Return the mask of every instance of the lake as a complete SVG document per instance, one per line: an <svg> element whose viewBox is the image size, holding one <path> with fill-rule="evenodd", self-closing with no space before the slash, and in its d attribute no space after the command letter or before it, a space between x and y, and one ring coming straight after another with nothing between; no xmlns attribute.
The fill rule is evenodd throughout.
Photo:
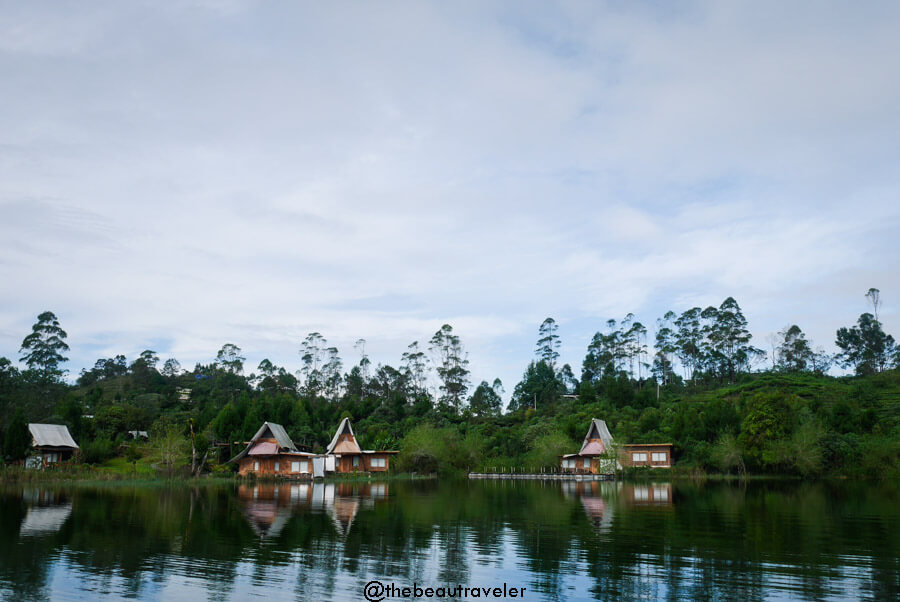
<svg viewBox="0 0 900 602"><path fill-rule="evenodd" d="M463 595L454 599L491 599L505 587L523 600L704 599L781 600L806 599L900 600L900 488L895 483L752 481L748 483L570 482L393 480L388 482L238 485L126 485L0 488L0 598L19 600L134 599L143 600L364 600L364 588L371 599L403 599L403 587L418 587L424 601L426 592Z"/></svg>

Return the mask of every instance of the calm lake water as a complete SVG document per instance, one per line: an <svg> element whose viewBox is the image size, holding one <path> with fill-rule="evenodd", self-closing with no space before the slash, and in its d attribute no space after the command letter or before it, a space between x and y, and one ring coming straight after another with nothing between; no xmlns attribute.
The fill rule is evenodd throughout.
<svg viewBox="0 0 900 602"><path fill-rule="evenodd" d="M895 484L763 482L746 484L584 483L391 481L386 483L296 485L126 486L0 489L0 599L37 599L244 600L363 600L363 587L373 580L398 587L525 587L523 600L690 599L853 599L900 600L900 495ZM497 599L471 593L466 599Z"/></svg>

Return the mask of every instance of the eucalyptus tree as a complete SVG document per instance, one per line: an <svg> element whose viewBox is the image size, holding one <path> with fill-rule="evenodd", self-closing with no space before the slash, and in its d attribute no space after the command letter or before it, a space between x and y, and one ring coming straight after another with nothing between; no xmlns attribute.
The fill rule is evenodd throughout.
<svg viewBox="0 0 900 602"><path fill-rule="evenodd" d="M230 343L226 343L218 352L216 357L215 364L217 368L226 372L233 374L241 374L243 371L243 363L246 358L241 355L241 348L234 344Z"/></svg>
<svg viewBox="0 0 900 602"><path fill-rule="evenodd" d="M614 376L619 370L625 356L624 350L622 330L617 327L616 319L608 319L607 324L607 333L596 332L589 343L586 356L583 363L583 379L593 382L602 378Z"/></svg>
<svg viewBox="0 0 900 602"><path fill-rule="evenodd" d="M869 300L873 307L874 318L876 322L879 321L878 313L878 309L881 303L880 290L876 288L870 288L864 296Z"/></svg>
<svg viewBox="0 0 900 602"><path fill-rule="evenodd" d="M536 355L539 360L543 361L553 368L557 359L559 358L560 339L557 333L558 326L552 317L547 317L542 323L539 328L538 338L535 351Z"/></svg>
<svg viewBox="0 0 900 602"><path fill-rule="evenodd" d="M67 334L61 327L57 317L50 311L45 311L38 315L37 321L32 327L32 332L23 339L20 350L21 360L27 365L29 370L35 371L43 378L51 380L58 380L64 372L59 366L69 359L62 354L70 349L66 342Z"/></svg>
<svg viewBox="0 0 900 602"><path fill-rule="evenodd" d="M722 379L727 378L733 382L738 374L749 370L752 361L765 353L749 344L753 335L749 332L748 323L737 301L731 297L727 297L718 308L708 307L701 314L706 345L707 371Z"/></svg>
<svg viewBox="0 0 900 602"><path fill-rule="evenodd" d="M322 384L325 391L331 400L337 400L341 393L342 381L342 362L339 356L339 350L335 347L330 347L325 350L325 360L321 370L322 378Z"/></svg>
<svg viewBox="0 0 900 602"><path fill-rule="evenodd" d="M362 378L366 381L369 379L369 372L371 363L369 357L366 352L366 340L363 338L359 338L354 344L354 348L359 352L361 357L359 363Z"/></svg>
<svg viewBox="0 0 900 602"><path fill-rule="evenodd" d="M545 361L531 361L528 366L520 381L515 387L510 402L509 411L513 412L530 408L537 410L553 404L563 395L567 392L566 386L562 383L552 368Z"/></svg>
<svg viewBox="0 0 900 602"><path fill-rule="evenodd" d="M155 370L156 366L159 361L159 357L155 351L147 349L141 352L137 361L141 361L146 368L153 370Z"/></svg>
<svg viewBox="0 0 900 602"><path fill-rule="evenodd" d="M468 359L459 337L453 333L452 325L444 324L433 336L429 342L429 349L433 355L437 374L441 381L440 389L442 393L441 403L452 408L456 411L460 410L469 387L469 380Z"/></svg>
<svg viewBox="0 0 900 602"><path fill-rule="evenodd" d="M701 365L702 359L703 330L701 324L701 308L695 307L684 311L674 322L677 329L675 334L676 348L676 354L685 372L686 379L692 381L695 373Z"/></svg>
<svg viewBox="0 0 900 602"><path fill-rule="evenodd" d="M843 368L853 368L858 375L874 374L883 371L896 361L898 351L894 338L883 331L881 323L871 313L865 313L859 316L857 325L849 328L843 327L837 331L836 344L841 351L835 356Z"/></svg>
<svg viewBox="0 0 900 602"><path fill-rule="evenodd" d="M477 417L499 416L502 410L502 396L503 390L502 383L498 377L490 384L483 380L476 388L469 400L469 410Z"/></svg>
<svg viewBox="0 0 900 602"><path fill-rule="evenodd" d="M669 384L672 380L674 375L674 356L678 348L674 323L677 317L674 312L668 311L664 316L658 319L654 347L656 351L652 370L657 382L664 386Z"/></svg>
<svg viewBox="0 0 900 602"><path fill-rule="evenodd" d="M180 363L177 359L173 358L168 358L163 365L162 373L164 377L172 378L181 374L182 370Z"/></svg>
<svg viewBox="0 0 900 602"><path fill-rule="evenodd" d="M408 344L407 351L402 354L401 361L401 369L406 376L414 397L424 394L426 390L428 363L428 358L426 354L420 350L418 340Z"/></svg>
<svg viewBox="0 0 900 602"><path fill-rule="evenodd" d="M792 325L783 329L777 333L780 341L776 350L776 369L783 372L805 372L812 368L814 352L800 327L796 325Z"/></svg>
<svg viewBox="0 0 900 602"><path fill-rule="evenodd" d="M312 332L302 341L299 353L301 358L302 366L298 373L301 377L307 393L312 396L316 396L324 385L321 367L325 360L327 340L319 332Z"/></svg>
<svg viewBox="0 0 900 602"><path fill-rule="evenodd" d="M628 329L624 334L625 346L626 354L629 359L629 371L632 378L634 378L634 367L637 366L637 372L638 380L642 382L643 376L642 368L646 366L644 360L647 350L646 340L647 330L643 324L637 321L633 321L630 325Z"/></svg>

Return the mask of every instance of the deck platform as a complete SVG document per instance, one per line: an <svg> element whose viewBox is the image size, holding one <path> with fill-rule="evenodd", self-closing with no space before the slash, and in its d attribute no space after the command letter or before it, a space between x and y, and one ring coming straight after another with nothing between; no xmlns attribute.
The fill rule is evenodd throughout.
<svg viewBox="0 0 900 602"><path fill-rule="evenodd" d="M615 474L585 474L563 473L473 473L468 474L468 479L487 479L510 480L538 480L561 481L611 481L615 480Z"/></svg>

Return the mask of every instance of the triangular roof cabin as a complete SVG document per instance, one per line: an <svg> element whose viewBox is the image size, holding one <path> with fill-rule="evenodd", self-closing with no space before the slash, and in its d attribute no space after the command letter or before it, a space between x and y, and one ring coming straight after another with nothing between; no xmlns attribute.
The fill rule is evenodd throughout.
<svg viewBox="0 0 900 602"><path fill-rule="evenodd" d="M613 442L613 438L604 420L597 419L593 419L584 439L582 447L578 455L583 456L593 456L605 454L612 450Z"/></svg>
<svg viewBox="0 0 900 602"><path fill-rule="evenodd" d="M344 455L349 454L361 454L363 453L356 440L349 418L344 418L341 422L333 438L326 449L326 454Z"/></svg>
<svg viewBox="0 0 900 602"><path fill-rule="evenodd" d="M264 422L262 426L252 438L245 449L231 460L231 462L237 461L248 455L254 455L263 456L294 452L299 453L295 445L284 428L279 424L268 422Z"/></svg>

